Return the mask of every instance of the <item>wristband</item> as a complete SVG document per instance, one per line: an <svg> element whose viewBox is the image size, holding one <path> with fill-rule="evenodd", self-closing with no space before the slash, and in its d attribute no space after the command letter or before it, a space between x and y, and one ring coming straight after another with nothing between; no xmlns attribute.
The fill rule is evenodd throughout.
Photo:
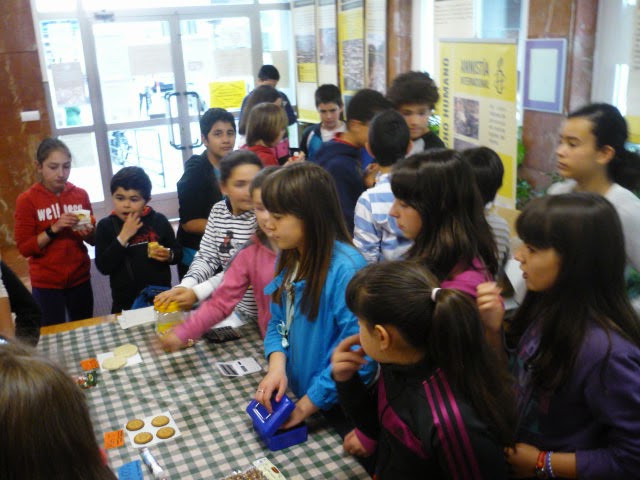
<svg viewBox="0 0 640 480"><path fill-rule="evenodd" d="M545 458L545 469L550 479L551 478L555 478L555 474L554 474L551 463L551 456L553 452L550 451L546 453Z"/></svg>
<svg viewBox="0 0 640 480"><path fill-rule="evenodd" d="M57 233L53 232L53 231L50 224L44 231L49 238L52 239L56 237L57 235Z"/></svg>
<svg viewBox="0 0 640 480"><path fill-rule="evenodd" d="M538 455L534 471L536 478L541 479L545 479L549 478L548 473L545 468L545 458L548 453L544 451L540 451Z"/></svg>

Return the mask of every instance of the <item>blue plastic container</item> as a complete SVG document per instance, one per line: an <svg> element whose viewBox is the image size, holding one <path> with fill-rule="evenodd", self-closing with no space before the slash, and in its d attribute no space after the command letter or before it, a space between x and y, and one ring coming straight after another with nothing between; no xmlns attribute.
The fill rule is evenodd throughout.
<svg viewBox="0 0 640 480"><path fill-rule="evenodd" d="M286 421L295 408L295 404L287 397L285 396L277 403L273 398L271 402L272 408L271 414L263 406L253 399L247 407L246 410L252 420L254 428L267 447L272 451L277 451L302 442L306 441L307 437L307 428L305 423L301 424L289 429L278 431L278 427Z"/></svg>

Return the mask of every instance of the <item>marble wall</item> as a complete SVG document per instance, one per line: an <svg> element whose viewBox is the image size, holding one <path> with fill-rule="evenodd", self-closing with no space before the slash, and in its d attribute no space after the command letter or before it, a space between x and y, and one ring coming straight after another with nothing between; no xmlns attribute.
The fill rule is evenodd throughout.
<svg viewBox="0 0 640 480"><path fill-rule="evenodd" d="M564 111L567 113L589 102L591 97L591 92L598 0L529 0L528 38L566 38L568 47L567 64L565 79ZM551 179L549 174L555 170L555 151L559 131L565 115L539 112L526 110L524 114L523 125L523 141L526 152L524 164L519 173L537 187L541 188L549 184Z"/></svg>
<svg viewBox="0 0 640 480"><path fill-rule="evenodd" d="M0 117L2 127L0 137L0 248L13 244L13 215L16 196L27 188L35 181L35 152L40 140L51 133L38 57L37 48L29 0L1 0L0 5L0 89ZM22 123L19 112L36 110L40 112L40 121Z"/></svg>

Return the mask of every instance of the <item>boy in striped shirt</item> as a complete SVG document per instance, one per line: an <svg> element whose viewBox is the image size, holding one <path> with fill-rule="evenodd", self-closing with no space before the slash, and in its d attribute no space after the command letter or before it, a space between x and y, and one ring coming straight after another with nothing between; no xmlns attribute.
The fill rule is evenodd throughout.
<svg viewBox="0 0 640 480"><path fill-rule="evenodd" d="M388 214L394 199L390 183L390 174L392 166L400 159L404 157L411 146L409 129L402 115L394 110L385 110L374 117L369 126L367 148L380 167L376 183L373 187L363 192L357 202L355 209L354 245L358 248L369 264L385 260L399 259L410 247L412 242L403 236L395 223L395 219Z"/></svg>

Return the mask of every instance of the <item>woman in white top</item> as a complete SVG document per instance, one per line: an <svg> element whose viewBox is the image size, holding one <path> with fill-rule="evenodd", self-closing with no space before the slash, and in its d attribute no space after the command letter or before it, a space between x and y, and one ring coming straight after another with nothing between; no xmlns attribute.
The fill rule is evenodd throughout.
<svg viewBox="0 0 640 480"><path fill-rule="evenodd" d="M640 156L625 149L628 133L628 128L625 120L616 107L602 102L585 106L569 114L561 129L559 141L556 151L558 172L566 181L551 186L548 193L557 194L579 191L593 192L602 195L612 203L620 218L624 232L627 263L640 273L640 200L634 193L640 186Z"/></svg>

